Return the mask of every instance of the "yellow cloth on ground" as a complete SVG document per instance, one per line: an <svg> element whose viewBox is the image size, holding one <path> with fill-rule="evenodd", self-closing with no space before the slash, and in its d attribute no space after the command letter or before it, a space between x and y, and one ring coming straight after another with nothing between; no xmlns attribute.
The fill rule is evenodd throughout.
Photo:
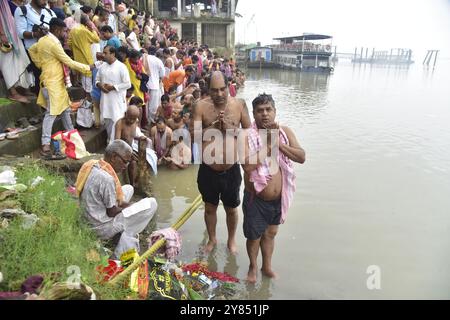
<svg viewBox="0 0 450 320"><path fill-rule="evenodd" d="M99 163L101 169L105 171L113 177L115 183L116 193L116 197L119 203L119 204L123 202L124 198L124 194L123 193L121 184L119 179L115 171L111 165L103 159L99 160L89 160L88 162L84 163L79 172L75 183L76 191L78 198L82 192L86 182L89 176L93 166L98 163Z"/></svg>
<svg viewBox="0 0 450 320"><path fill-rule="evenodd" d="M91 50L91 45L95 43L99 43L100 39L95 31L91 31L85 26L80 24L71 30L69 34L68 41L69 46L72 50L75 61L89 65L93 65L94 61Z"/></svg>
<svg viewBox="0 0 450 320"><path fill-rule="evenodd" d="M47 102L43 95L42 90L45 87L48 91L50 103L50 115L59 115L67 109L70 105L69 97L65 86L63 64L67 65L69 68L74 69L87 75L90 75L90 66L72 60L64 51L58 39L50 33L39 39L40 40L29 48L29 53L31 58L38 68L42 70L40 81L41 89L36 103L47 109Z"/></svg>
<svg viewBox="0 0 450 320"><path fill-rule="evenodd" d="M128 70L130 77L130 81L134 88L133 94L134 96L138 96L140 98L144 101L144 91L143 93L140 89L141 80L137 78L135 71L132 69L128 59L126 59L125 62L125 64Z"/></svg>

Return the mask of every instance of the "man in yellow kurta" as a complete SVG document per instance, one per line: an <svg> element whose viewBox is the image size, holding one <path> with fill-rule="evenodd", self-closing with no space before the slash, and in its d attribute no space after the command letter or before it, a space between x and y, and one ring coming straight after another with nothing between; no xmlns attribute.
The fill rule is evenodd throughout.
<svg viewBox="0 0 450 320"><path fill-rule="evenodd" d="M54 17L50 22L50 32L29 48L29 53L36 66L42 70L40 81L41 87L38 98L37 103L46 109L42 130L42 145L41 154L44 159L54 159L50 147L51 136L53 124L57 116L61 116L63 124L66 130L72 130L73 126L71 121L69 105L70 103L68 94L66 90L64 78L63 64L69 67L85 74L89 74L91 69L89 65L79 63L71 59L63 50L60 40L63 39L66 28L64 21Z"/></svg>
<svg viewBox="0 0 450 320"><path fill-rule="evenodd" d="M92 65L94 62L94 58L92 54L91 47L92 44L101 42L97 32L93 29L93 25L87 15L82 14L80 20L80 24L76 27L71 30L69 34L68 41L69 46L73 53L74 60L83 64ZM82 86L85 91L87 95L88 100L91 101L90 95L92 88L93 83L91 74L87 75L89 76L82 75L81 79L82 81Z"/></svg>

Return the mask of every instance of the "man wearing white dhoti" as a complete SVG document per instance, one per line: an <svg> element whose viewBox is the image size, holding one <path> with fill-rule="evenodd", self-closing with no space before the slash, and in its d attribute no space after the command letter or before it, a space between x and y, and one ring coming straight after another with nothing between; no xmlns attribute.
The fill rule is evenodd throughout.
<svg viewBox="0 0 450 320"><path fill-rule="evenodd" d="M117 257L124 251L132 248L135 244L138 250L137 234L143 231L148 224L155 213L157 208L157 203L155 198L145 198L135 204L130 204L130 200L133 195L134 190L131 185L121 185L117 175L126 169L132 158L132 149L124 140L115 140L106 147L104 159L100 160L92 160L84 164L81 168L77 178L76 185L77 194L80 196L80 204L86 218L93 230L100 238L105 240L113 238L117 234L122 234L118 246L120 252L116 252Z"/></svg>
<svg viewBox="0 0 450 320"><path fill-rule="evenodd" d="M96 81L96 86L101 90L100 107L100 116L104 120L108 138L108 141L112 135L112 129L115 122L123 117L127 109L126 94L126 90L131 87L130 77L126 66L116 58L116 49L111 46L106 46L103 50L105 64L98 70Z"/></svg>
<svg viewBox="0 0 450 320"><path fill-rule="evenodd" d="M34 82L34 76L26 70L30 62L22 42L19 38L15 26L14 18L10 10L6 1L0 1L0 71L2 74L9 92L9 99L26 103L30 102L27 97L20 95L15 88L19 86L23 88L29 88Z"/></svg>

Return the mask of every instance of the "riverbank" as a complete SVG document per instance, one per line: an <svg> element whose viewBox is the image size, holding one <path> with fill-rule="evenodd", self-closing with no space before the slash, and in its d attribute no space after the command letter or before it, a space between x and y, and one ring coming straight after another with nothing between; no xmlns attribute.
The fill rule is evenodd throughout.
<svg viewBox="0 0 450 320"><path fill-rule="evenodd" d="M8 219L2 218L0 230L0 271L3 275L3 280L0 284L0 291L19 291L22 283L29 277L35 275L42 275L44 279L43 292L57 282L68 281L79 278L82 282L92 288L99 299L126 299L130 294L129 290L116 289L112 290L98 282L97 266L105 263L108 257L103 244L82 220L78 201L66 190L67 186L64 177L52 173L37 164L28 164L22 167L18 166L15 172L17 183L27 186L27 190L7 197L0 202L0 212L4 209L11 209L22 210L29 214L35 214L39 220L29 228L24 227L22 219ZM33 182L41 180L36 186L32 187ZM6 192L2 192L1 196L6 196Z"/></svg>

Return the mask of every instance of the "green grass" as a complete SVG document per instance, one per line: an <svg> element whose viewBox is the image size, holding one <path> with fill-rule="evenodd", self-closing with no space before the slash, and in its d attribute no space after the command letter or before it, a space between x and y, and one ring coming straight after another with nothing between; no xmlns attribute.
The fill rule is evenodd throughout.
<svg viewBox="0 0 450 320"><path fill-rule="evenodd" d="M12 103L13 101L9 99L1 97L0 98L0 106L3 105L7 105Z"/></svg>
<svg viewBox="0 0 450 320"><path fill-rule="evenodd" d="M97 282L96 266L101 263L97 261L89 261L86 255L91 249L99 252L101 245L94 234L81 218L81 214L78 201L65 191L66 187L64 178L50 173L37 165L32 165L17 169L16 175L18 182L29 186L31 180L38 176L46 179L33 190L29 190L16 196L23 210L27 212L36 214L41 220L32 228L27 230L22 228L20 219L14 219L7 229L0 229L0 270L3 274L4 280L0 285L0 291L11 291L20 289L20 284L31 275L42 274L47 276L56 273L60 276L58 281L66 281L70 275L66 272L70 266L78 266L81 271L81 278L84 283L92 287L100 299L123 299L130 294L127 290L109 288Z"/></svg>

